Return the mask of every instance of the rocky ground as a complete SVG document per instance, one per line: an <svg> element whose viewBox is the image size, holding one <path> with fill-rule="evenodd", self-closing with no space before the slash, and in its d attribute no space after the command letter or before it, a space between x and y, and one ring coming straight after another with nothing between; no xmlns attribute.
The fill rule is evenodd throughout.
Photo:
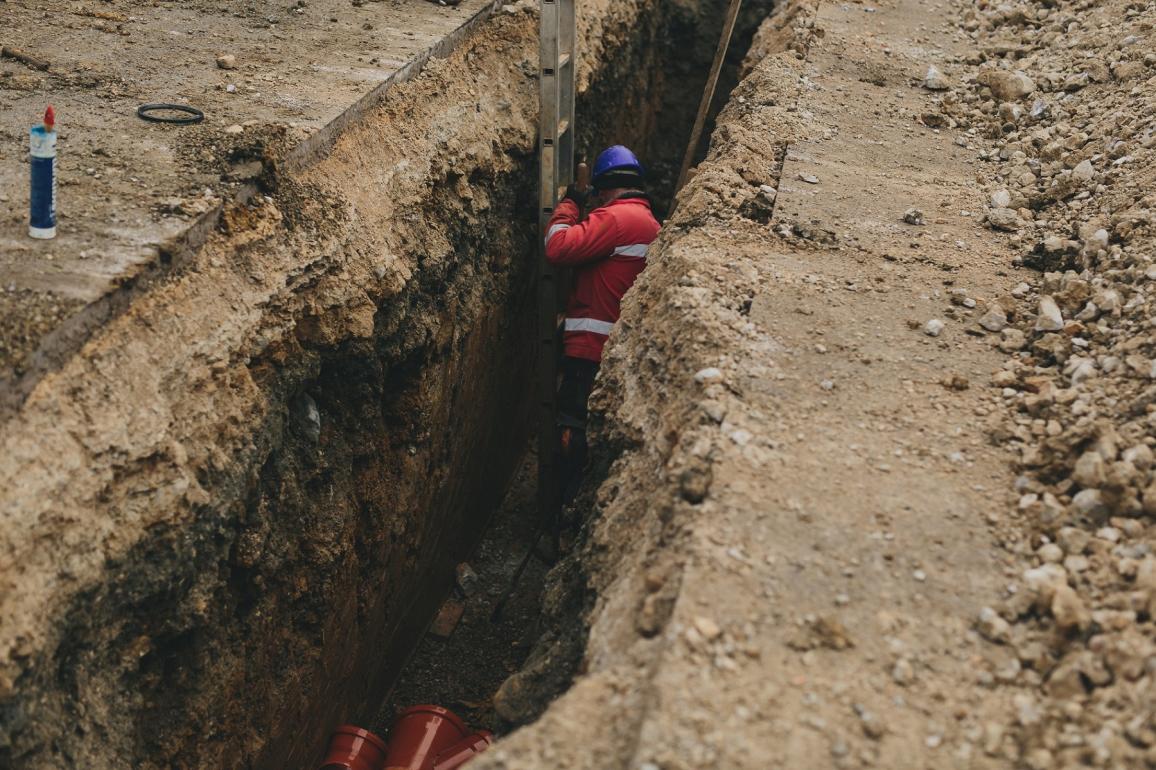
<svg viewBox="0 0 1156 770"><path fill-rule="evenodd" d="M1029 767L1141 767L1156 763L1153 677L1156 673L1156 562L1151 518L1156 512L1156 417L1156 342L1152 323L1156 264L1156 57L1153 49L1156 5L1145 2L982 5L964 10L959 22L979 48L954 71L960 82L940 99L940 113L983 158L988 225L1009 232L1020 262L1038 271L999 300L979 322L1010 357L992 376L988 436L1015 451L1017 508L1000 519L1001 540L1018 561L998 602L982 610L978 627L989 640L1015 653L1005 686L1015 691L1017 714L1009 726L1022 762Z"/></svg>

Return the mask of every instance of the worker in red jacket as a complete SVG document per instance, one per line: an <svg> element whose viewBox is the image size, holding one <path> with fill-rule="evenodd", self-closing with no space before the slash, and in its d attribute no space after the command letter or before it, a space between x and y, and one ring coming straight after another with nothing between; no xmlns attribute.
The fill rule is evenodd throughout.
<svg viewBox="0 0 1156 770"><path fill-rule="evenodd" d="M555 266L573 268L573 287L569 297L564 324L562 378L558 393L558 414L563 500L569 502L575 494L585 460L587 403L602 357L608 335L619 318L622 298L645 267L647 251L660 229L644 189L644 169L632 151L618 144L602 152L596 160L592 175L593 193L571 184L551 219L546 234L546 259ZM588 202L592 207L585 219L581 215Z"/></svg>

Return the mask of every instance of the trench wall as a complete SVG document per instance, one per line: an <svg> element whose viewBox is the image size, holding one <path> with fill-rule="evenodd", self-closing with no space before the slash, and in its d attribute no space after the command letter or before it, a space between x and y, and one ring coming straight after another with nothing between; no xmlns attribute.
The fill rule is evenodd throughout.
<svg viewBox="0 0 1156 770"><path fill-rule="evenodd" d="M584 521L574 549L546 578L543 631L524 668L507 679L494 700L500 712L521 727L476 761L478 770L532 770L549 765L577 769L636 768L767 767L761 743L745 739L763 727L757 717L737 728L729 721L741 687L706 656L688 663L677 659L687 638L687 614L746 613L748 597L718 594L692 608L686 599L699 565L712 562L721 548L706 533L731 505L749 515L725 476L747 478L768 472L755 452L719 438L722 419L744 426L754 413L746 404L746 390L760 387L776 343L751 321L752 298L776 278L773 263L757 255L774 207L763 191L778 187L784 148L798 131L794 107L805 84L802 59L812 35L815 2L791 2L778 6L755 33L741 79L718 117L707 156L678 196L678 207L647 254L648 267L624 300L622 318L611 336L591 403L591 465L577 503ZM725 383L695 374L725 361L751 376Z"/></svg>
<svg viewBox="0 0 1156 770"><path fill-rule="evenodd" d="M497 503L528 432L535 230L536 14L524 3L483 26L452 54L388 94L381 107L344 131L323 161L285 176L270 156L262 196L225 212L219 228L178 273L141 296L34 390L0 432L0 692L0 767L306 767L334 724L371 714L464 552ZM671 18L717 28L721 1L593 0L582 4L581 103L585 143L643 142L664 102L663 89ZM293 145L285 130L273 128L267 153Z"/></svg>
<svg viewBox="0 0 1156 770"><path fill-rule="evenodd" d="M433 63L423 77L400 88L381 110L341 138L328 159L296 176L276 180L254 205L232 209L185 272L146 296L33 393L20 415L5 427L7 508L5 622L4 750L14 767L304 767L331 726L366 709L396 662L389 657L425 595L445 587L447 568L496 503L523 442L530 347L526 324L534 233L518 213L533 203L523 182L532 166L534 107L521 61L530 61L533 21L523 14L493 23L448 60Z"/></svg>

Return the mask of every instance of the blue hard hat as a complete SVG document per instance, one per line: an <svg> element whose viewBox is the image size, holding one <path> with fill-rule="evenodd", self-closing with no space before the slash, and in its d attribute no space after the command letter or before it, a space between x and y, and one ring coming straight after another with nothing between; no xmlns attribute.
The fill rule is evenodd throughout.
<svg viewBox="0 0 1156 770"><path fill-rule="evenodd" d="M632 151L623 145L615 145L605 150L597 157L592 174L593 181L597 187L598 179L612 172L635 175L641 178L644 174L644 170L638 159Z"/></svg>

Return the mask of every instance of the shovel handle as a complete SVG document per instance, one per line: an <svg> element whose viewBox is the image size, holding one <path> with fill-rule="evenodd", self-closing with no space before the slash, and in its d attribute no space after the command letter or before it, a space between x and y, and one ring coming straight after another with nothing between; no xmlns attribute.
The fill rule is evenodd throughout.
<svg viewBox="0 0 1156 770"><path fill-rule="evenodd" d="M584 162L577 164L576 183L579 189L584 191L588 189L590 185L590 172L588 164Z"/></svg>

